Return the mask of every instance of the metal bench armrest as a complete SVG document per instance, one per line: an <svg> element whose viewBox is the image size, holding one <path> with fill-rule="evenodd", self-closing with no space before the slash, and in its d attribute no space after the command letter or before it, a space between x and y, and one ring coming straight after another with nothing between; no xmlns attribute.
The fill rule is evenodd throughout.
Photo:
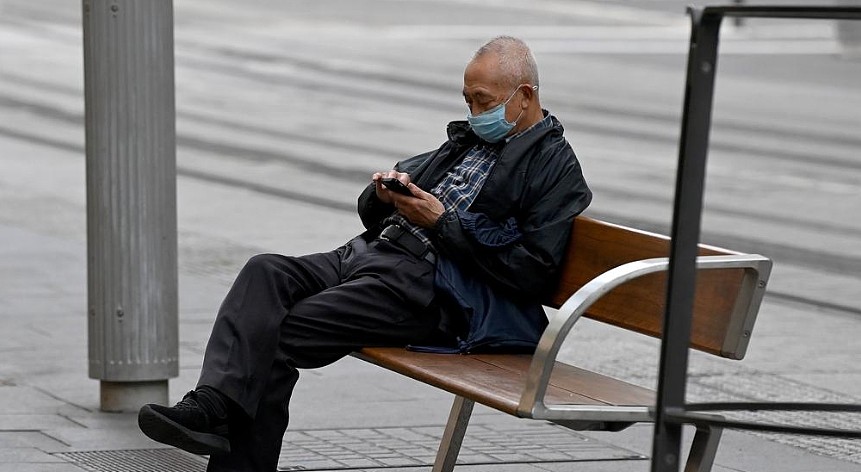
<svg viewBox="0 0 861 472"><path fill-rule="evenodd" d="M556 358L563 342L575 324L595 302L613 289L629 281L645 275L668 270L669 258L651 258L627 263L607 271L591 280L566 300L550 321L541 338L532 359L527 375L525 387L518 406L518 414L523 417L550 419L579 419L588 413L584 410L599 410L603 407L584 407L560 405L545 405L544 398ZM745 285L754 284L754 289L746 290L743 310L755 316L764 293L765 282L770 274L772 260L760 255L740 255L698 256L697 269L717 269L742 268L752 273L753 277L745 277ZM648 413L646 409L635 407L618 407L617 410L628 410L628 415L623 414L619 419L642 420L643 415Z"/></svg>

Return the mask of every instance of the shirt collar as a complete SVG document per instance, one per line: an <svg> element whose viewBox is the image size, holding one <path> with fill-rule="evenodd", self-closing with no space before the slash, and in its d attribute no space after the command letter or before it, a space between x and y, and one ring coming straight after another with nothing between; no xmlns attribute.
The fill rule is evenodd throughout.
<svg viewBox="0 0 861 472"><path fill-rule="evenodd" d="M521 137L531 132L541 129L549 127L553 125L551 116L547 110L542 109L543 119L533 125L527 129L505 138L504 140L506 144L513 140Z"/></svg>

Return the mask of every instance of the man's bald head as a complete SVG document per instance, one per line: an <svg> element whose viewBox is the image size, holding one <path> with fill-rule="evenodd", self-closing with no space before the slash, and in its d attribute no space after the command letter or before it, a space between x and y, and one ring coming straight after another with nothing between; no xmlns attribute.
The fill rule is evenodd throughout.
<svg viewBox="0 0 861 472"><path fill-rule="evenodd" d="M476 116L487 112L498 106L503 106L503 121L516 124L507 135L515 134L529 128L542 119L543 113L538 95L538 77L537 66L529 48L522 40L508 36L500 36L483 45L476 53L464 71L464 80L463 95L471 116Z"/></svg>
<svg viewBox="0 0 861 472"><path fill-rule="evenodd" d="M529 47L522 40L509 36L499 36L489 41L479 48L474 55L472 61L479 59L486 59L489 54L498 61L497 65L501 80L511 87L521 84L538 85L539 81L537 65Z"/></svg>

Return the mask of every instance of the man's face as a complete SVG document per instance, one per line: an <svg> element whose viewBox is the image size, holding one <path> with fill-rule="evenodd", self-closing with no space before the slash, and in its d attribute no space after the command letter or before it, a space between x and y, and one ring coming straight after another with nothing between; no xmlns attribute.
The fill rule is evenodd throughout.
<svg viewBox="0 0 861 472"><path fill-rule="evenodd" d="M464 74L463 96L470 111L473 115L478 115L504 102L514 91L510 84L505 83L499 76L497 67L498 59L495 54L489 53L476 59L468 64ZM520 112L519 100L513 99L506 106L506 120L513 121Z"/></svg>

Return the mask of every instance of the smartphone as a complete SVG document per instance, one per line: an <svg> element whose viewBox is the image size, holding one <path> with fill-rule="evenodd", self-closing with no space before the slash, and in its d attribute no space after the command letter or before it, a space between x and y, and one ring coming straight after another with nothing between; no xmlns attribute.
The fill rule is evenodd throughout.
<svg viewBox="0 0 861 472"><path fill-rule="evenodd" d="M395 178L383 178L381 180L383 185L390 190L407 196L413 196L412 192L399 180Z"/></svg>

